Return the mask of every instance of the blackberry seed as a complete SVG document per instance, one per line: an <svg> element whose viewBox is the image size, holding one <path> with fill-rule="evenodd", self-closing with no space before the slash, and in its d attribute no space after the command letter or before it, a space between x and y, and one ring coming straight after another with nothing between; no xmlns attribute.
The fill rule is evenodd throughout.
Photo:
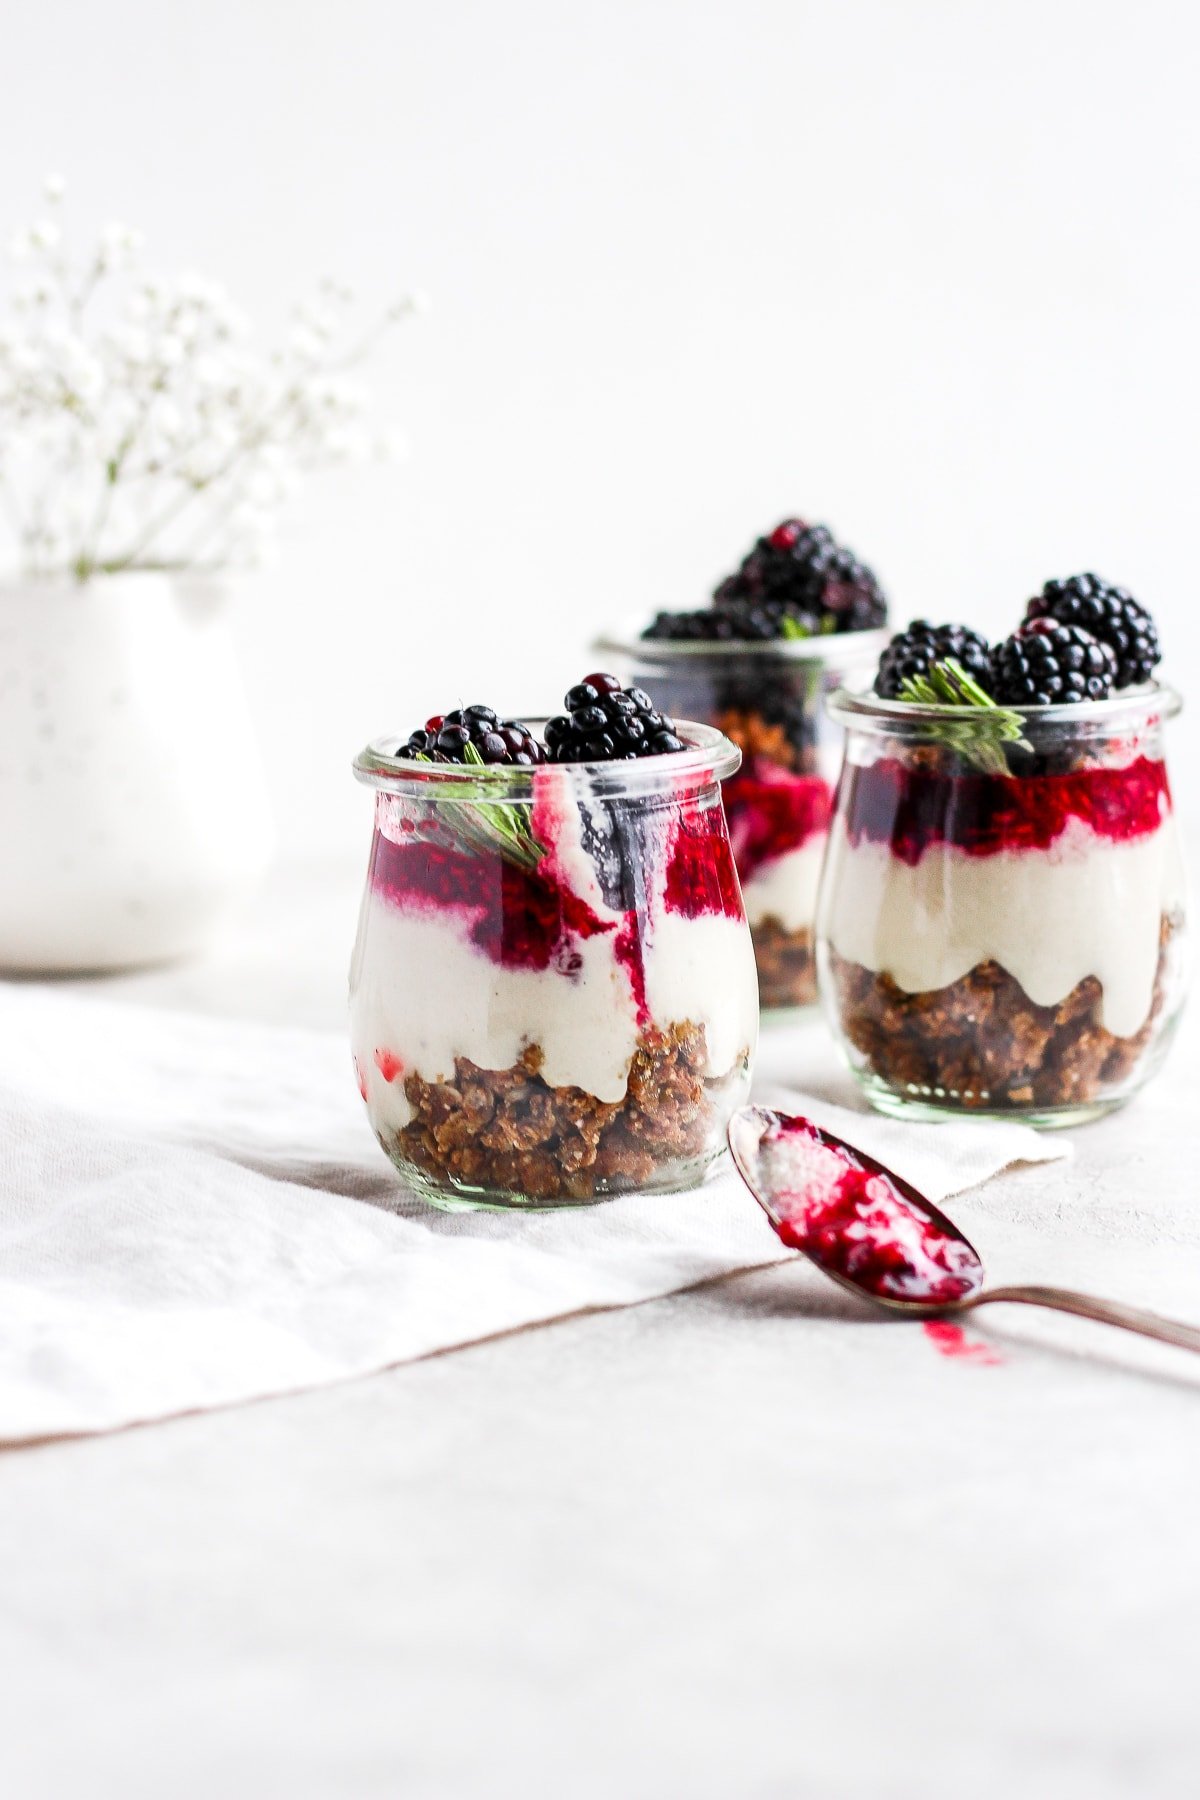
<svg viewBox="0 0 1200 1800"><path fill-rule="evenodd" d="M586 732L604 728L609 717L604 708L595 704L578 706L571 714L572 722L577 731Z"/></svg>

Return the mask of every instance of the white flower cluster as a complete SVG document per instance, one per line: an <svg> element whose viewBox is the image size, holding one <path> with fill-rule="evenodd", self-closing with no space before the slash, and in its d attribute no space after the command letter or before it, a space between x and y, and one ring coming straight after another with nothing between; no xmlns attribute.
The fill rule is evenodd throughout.
<svg viewBox="0 0 1200 1800"><path fill-rule="evenodd" d="M249 348L247 323L219 285L188 273L168 282L143 270L141 234L122 224L110 224L82 260L68 255L62 221L64 184L53 176L45 182L46 214L15 236L10 251L30 272L12 296L13 321L0 326L0 498L29 574L72 572L78 579L135 568L210 570L263 561L278 511L305 473L392 448L391 434L372 437L365 428L366 396L350 377L393 323L420 308L419 296L402 298L357 339L350 334L353 294L339 283L325 282L315 300L298 308L286 344L266 356Z"/></svg>

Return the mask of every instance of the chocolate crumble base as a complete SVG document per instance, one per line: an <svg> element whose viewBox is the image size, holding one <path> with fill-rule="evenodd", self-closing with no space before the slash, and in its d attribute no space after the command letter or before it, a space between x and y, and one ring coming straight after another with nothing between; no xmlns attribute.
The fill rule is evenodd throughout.
<svg viewBox="0 0 1200 1800"><path fill-rule="evenodd" d="M730 1075L716 1082L704 1077L707 1050L704 1027L686 1021L664 1030L644 1030L632 1059L624 1099L605 1103L576 1086L551 1087L540 1073L544 1055L539 1045L528 1046L516 1064L501 1071L482 1069L465 1057L456 1059L454 1081L428 1082L414 1072L403 1089L415 1116L394 1138L393 1155L440 1181L543 1201L584 1201L611 1192L647 1186L666 1165L698 1161L719 1137L713 1102L738 1077L746 1057L738 1058Z"/></svg>
<svg viewBox="0 0 1200 1800"><path fill-rule="evenodd" d="M714 724L740 748L746 758L763 758L787 770L796 770L803 759L781 723L771 722L750 711L731 708L717 713Z"/></svg>
<svg viewBox="0 0 1200 1800"><path fill-rule="evenodd" d="M817 991L814 934L811 928L789 930L773 914L750 926L759 978L760 1003L765 1008L797 1007L815 1002Z"/></svg>
<svg viewBox="0 0 1200 1800"><path fill-rule="evenodd" d="M902 1097L951 1103L962 1110L1060 1108L1102 1100L1128 1080L1151 1041L1166 996L1168 948L1175 924L1164 914L1161 927L1159 960L1150 1014L1137 1033L1126 1038L1115 1035L1100 1023L1102 987L1097 977L1085 977L1058 1006L1035 1006L1014 977L993 960L982 961L958 981L940 989L908 994L889 975L875 973L830 951L830 975L843 1031L872 1074Z"/></svg>
<svg viewBox="0 0 1200 1800"><path fill-rule="evenodd" d="M759 980L760 1002L763 1008L789 1008L813 1004L817 998L814 932L809 926L790 932L777 917L770 915L751 926ZM815 772L815 756L802 754L781 723L768 721L752 711L730 708L719 713L714 722L742 751L745 758L761 758L792 772Z"/></svg>

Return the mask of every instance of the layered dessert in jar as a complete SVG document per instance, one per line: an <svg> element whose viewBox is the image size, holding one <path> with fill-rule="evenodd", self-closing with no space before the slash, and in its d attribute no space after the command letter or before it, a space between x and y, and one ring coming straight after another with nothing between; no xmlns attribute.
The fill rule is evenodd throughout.
<svg viewBox="0 0 1200 1800"><path fill-rule="evenodd" d="M726 813L755 949L763 1008L780 1009L810 1004L816 997L814 925L817 893L841 752L841 732L825 712L824 701L836 688L873 668L883 644L887 604L874 574L824 528L790 518L758 540L736 571L718 583L710 605L690 611L660 612L647 627L604 640L664 708L712 723L742 749L742 767L725 788Z"/></svg>
<svg viewBox="0 0 1200 1800"><path fill-rule="evenodd" d="M398 1168L429 1198L443 1205L573 1205L625 1190L670 1190L692 1185L722 1150L727 1119L746 1095L757 1032L757 989L752 947L721 803L720 783L737 768L738 750L711 727L675 721L610 675L596 673L568 692L565 712L538 728L477 705L432 718L406 740L385 740L362 753L355 770L377 790L374 839L351 976L352 1041L359 1084L374 1131Z"/></svg>
<svg viewBox="0 0 1200 1800"><path fill-rule="evenodd" d="M869 1098L886 1111L1016 1114L1049 1125L1094 1116L1123 1100L1152 1073L1169 1042L1183 990L1184 880L1163 747L1163 728L1180 703L1153 675L1160 654L1153 620L1132 596L1089 575L1047 583L1018 630L995 649L966 627L916 622L888 646L870 694L842 692L830 706L848 733L819 904L820 976L827 1013Z"/></svg>

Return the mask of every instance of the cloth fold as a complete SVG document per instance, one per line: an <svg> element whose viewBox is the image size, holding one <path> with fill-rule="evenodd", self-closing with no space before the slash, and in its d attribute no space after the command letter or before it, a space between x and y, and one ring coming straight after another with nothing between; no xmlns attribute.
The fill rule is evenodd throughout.
<svg viewBox="0 0 1200 1800"><path fill-rule="evenodd" d="M728 1166L691 1194L624 1197L582 1210L518 1215L437 1212L410 1195L377 1148L362 1115L344 1040L337 1034L282 1029L77 999L35 984L0 984L0 1442L90 1432L331 1383L581 1310L627 1305L787 1256ZM1014 1161L1048 1161L1070 1153L1068 1144L1013 1123L900 1124L771 1082L755 1097L811 1116L898 1170L936 1201L979 1183ZM771 1070L787 1065L787 1033L771 1040Z"/></svg>

